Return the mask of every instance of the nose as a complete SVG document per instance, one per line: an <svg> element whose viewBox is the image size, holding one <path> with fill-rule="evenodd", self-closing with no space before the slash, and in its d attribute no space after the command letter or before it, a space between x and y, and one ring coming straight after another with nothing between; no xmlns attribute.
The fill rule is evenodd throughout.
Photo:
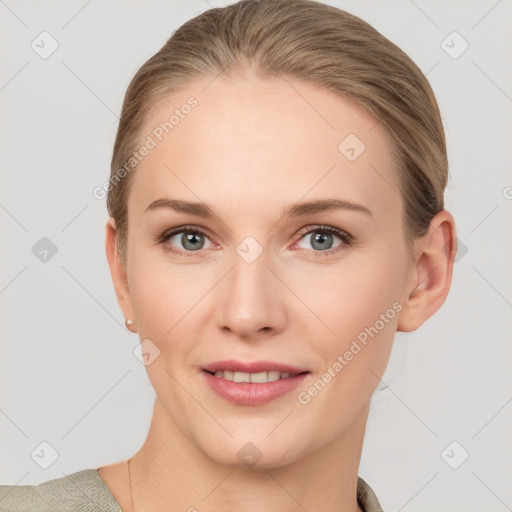
<svg viewBox="0 0 512 512"><path fill-rule="evenodd" d="M234 337L252 340L262 336L269 336L283 330L285 326L287 313L285 305L290 293L282 282L277 276L279 272L273 266L268 255L264 250L254 261L245 258L234 252L233 265L229 273L223 280L217 301L216 320L218 327L222 330L232 333Z"/></svg>

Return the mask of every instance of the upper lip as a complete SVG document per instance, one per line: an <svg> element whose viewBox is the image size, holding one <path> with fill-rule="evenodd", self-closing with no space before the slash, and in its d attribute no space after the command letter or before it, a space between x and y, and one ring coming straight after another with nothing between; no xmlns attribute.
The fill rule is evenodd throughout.
<svg viewBox="0 0 512 512"><path fill-rule="evenodd" d="M306 372L307 370L282 363L273 361L261 361L247 362L232 360L225 360L223 361L219 361L206 365L203 369L210 372L222 371L226 370L236 372L256 373L266 371L278 371L282 373L286 372L296 374Z"/></svg>

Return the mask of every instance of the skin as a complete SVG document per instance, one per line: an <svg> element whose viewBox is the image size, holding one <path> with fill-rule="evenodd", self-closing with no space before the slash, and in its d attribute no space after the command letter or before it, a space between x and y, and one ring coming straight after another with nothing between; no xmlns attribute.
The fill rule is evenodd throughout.
<svg viewBox="0 0 512 512"><path fill-rule="evenodd" d="M414 331L441 307L450 287L456 244L454 219L444 210L433 218L429 232L410 248L404 242L402 202L385 129L358 107L317 86L295 80L263 79L252 75L234 80L221 76L197 81L155 108L142 133L144 137L193 94L199 104L135 169L128 204L128 238L126 266L116 251L115 223L110 218L106 226L106 250L117 298L125 318L133 318L140 340L150 339L161 353L146 369L156 394L153 415L146 442L131 459L130 468L135 509L150 511L181 510L221 511L300 510L359 511L356 499L357 476L371 397L387 365L396 331ZM234 405L215 394L205 383L202 366L223 359L280 361L311 371L301 387L262 406ZM306 405L299 403L296 394L309 388L349 347L360 332L377 321L397 301L403 309ZM281 219L283 209L300 201L328 198L352 201L372 211L335 210ZM99 473L125 511L132 511L126 460L100 469ZM144 212L151 202L162 197L208 203L220 219L207 219L166 209ZM188 223L206 233L186 257L164 249L171 246L186 251L181 233L159 245L154 239L165 231ZM313 238L319 225L332 226L351 234L355 242L336 250L344 242L335 235L318 248ZM352 132L367 146L364 152L352 163L338 149L339 143ZM264 252L250 265L235 250L246 236L254 237ZM250 469L244 466L236 453L251 441L262 456Z"/></svg>

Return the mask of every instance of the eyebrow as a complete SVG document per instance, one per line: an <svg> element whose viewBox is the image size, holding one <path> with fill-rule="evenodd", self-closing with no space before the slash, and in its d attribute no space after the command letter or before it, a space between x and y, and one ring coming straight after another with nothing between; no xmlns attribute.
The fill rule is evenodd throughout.
<svg viewBox="0 0 512 512"><path fill-rule="evenodd" d="M281 218L290 217L304 216L326 211L338 210L339 209L361 212L373 217L371 211L364 206L351 201L336 199L318 199L320 200L307 201L294 204L287 207L282 211ZM217 218L217 216L211 207L205 203L195 202L166 198L162 198L154 201L146 208L145 212L161 209L168 209L209 219Z"/></svg>

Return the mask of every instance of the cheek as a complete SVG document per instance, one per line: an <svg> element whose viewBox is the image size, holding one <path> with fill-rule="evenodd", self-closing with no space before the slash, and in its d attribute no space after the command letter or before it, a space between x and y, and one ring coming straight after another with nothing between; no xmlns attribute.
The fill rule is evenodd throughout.
<svg viewBox="0 0 512 512"><path fill-rule="evenodd" d="M330 294L330 300L320 299L315 307L319 307L321 318L332 331L323 336L311 336L310 339L315 343L314 352L320 356L321 366L317 368L316 379L309 388L304 390L300 403L307 403L317 410L338 410L339 414L329 418L322 427L335 433L347 426L363 405L367 403L385 371L392 349L398 315L402 305L397 301L391 280L384 276L376 280L367 267L364 276L353 272L343 275L343 280L332 279L333 290Z"/></svg>
<svg viewBox="0 0 512 512"><path fill-rule="evenodd" d="M320 357L323 367L317 370L322 374L321 380L333 383L328 385L336 398L328 392L323 399L329 395L334 402L349 400L354 406L365 401L377 385L387 365L392 347L399 313L402 307L399 301L401 256L391 251L381 251L364 258L348 258L337 267L327 266L309 274L303 273L297 294L303 297L316 318L308 318L308 325L315 325L325 334L309 336L315 345L314 350Z"/></svg>
<svg viewBox="0 0 512 512"><path fill-rule="evenodd" d="M318 266L314 269L296 268L288 271L287 279L295 284L293 289L297 296L303 301L307 308L302 308L309 318L310 311L316 318L315 323L327 332L328 336L333 340L356 336L364 328L375 323L393 304L400 297L398 269L400 265L395 255L375 254L368 257L352 256L333 265Z"/></svg>
<svg viewBox="0 0 512 512"><path fill-rule="evenodd" d="M212 272L196 266L174 264L167 258L163 249L154 247L150 249L133 248L129 256L130 265L129 270L129 284L131 298L139 329L139 333L149 338L154 337L163 341L175 337L177 332L185 326L193 308L208 291L211 285L205 277L205 271L208 275Z"/></svg>

